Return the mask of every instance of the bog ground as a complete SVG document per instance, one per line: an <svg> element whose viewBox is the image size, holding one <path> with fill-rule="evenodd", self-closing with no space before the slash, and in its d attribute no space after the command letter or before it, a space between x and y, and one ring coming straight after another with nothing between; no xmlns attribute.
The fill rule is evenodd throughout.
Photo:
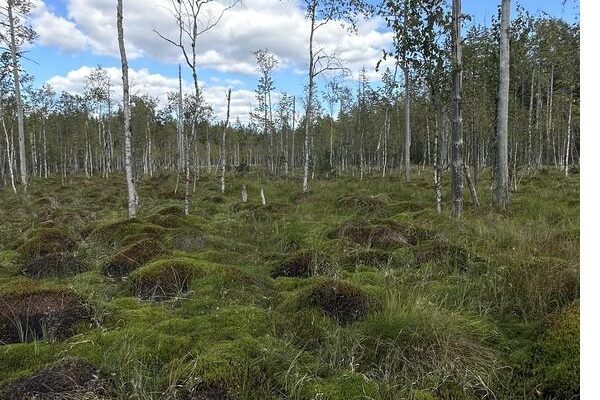
<svg viewBox="0 0 600 400"><path fill-rule="evenodd" d="M414 171L412 182L403 182L397 177L311 181L309 193L300 193L298 180L272 180L251 174L228 177L226 194L220 194L217 176L203 177L196 183L188 218L183 215L182 191L174 195L175 176L159 175L139 181L139 217L128 221L123 176L33 180L28 193L15 195L5 187L0 194L0 398L83 399L431 399L528 398L569 399L579 394L579 178L546 169L523 177L512 197L511 212L502 214L489 207L487 176L478 185L483 207L475 209L467 195L465 213L460 221L451 221L447 208L440 216L434 211L433 180L430 171ZM249 203L239 202L243 182L248 189ZM260 186L264 187L267 205L260 204Z"/></svg>

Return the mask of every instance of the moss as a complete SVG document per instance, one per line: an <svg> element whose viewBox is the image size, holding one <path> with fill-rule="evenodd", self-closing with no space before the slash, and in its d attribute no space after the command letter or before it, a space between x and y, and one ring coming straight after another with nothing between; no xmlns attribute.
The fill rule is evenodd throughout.
<svg viewBox="0 0 600 400"><path fill-rule="evenodd" d="M36 258L26 263L23 269L23 274L34 279L38 279L48 277L63 277L77 274L86 270L86 267L73 255L66 253L53 253Z"/></svg>
<svg viewBox="0 0 600 400"><path fill-rule="evenodd" d="M389 220L385 220L372 222L364 220L359 219L348 221L339 228L329 232L328 238L344 238L355 244L368 247L387 248L402 246L414 245L433 236L430 232L400 222Z"/></svg>
<svg viewBox="0 0 600 400"><path fill-rule="evenodd" d="M418 264L422 264L430 262L447 265L451 267L462 271L466 271L472 262L480 259L471 253L466 249L460 246L439 240L434 240L421 244L414 249L415 261Z"/></svg>
<svg viewBox="0 0 600 400"><path fill-rule="evenodd" d="M580 337L579 304L575 303L550 316L545 323L544 330L533 347L531 366L534 382L544 398L575 398L579 396L580 388L579 335Z"/></svg>
<svg viewBox="0 0 600 400"><path fill-rule="evenodd" d="M76 241L61 229L57 228L41 228L31 232L28 238L17 250L24 260L29 260L53 253L70 252L76 247Z"/></svg>
<svg viewBox="0 0 600 400"><path fill-rule="evenodd" d="M149 223L145 223L135 218L130 219L125 219L109 222L104 222L92 228L88 237L93 240L102 243L110 245L122 245L125 240L132 236L152 238L160 238L164 232L165 228Z"/></svg>
<svg viewBox="0 0 600 400"><path fill-rule="evenodd" d="M113 277L121 277L127 275L137 268L149 261L159 256L168 254L167 250L162 244L162 243L154 239L143 239L132 244L126 248L118 252L103 269L104 274Z"/></svg>
<svg viewBox="0 0 600 400"><path fill-rule="evenodd" d="M332 279L323 281L314 286L307 294L306 300L307 304L316 308L325 314L333 318L340 324L347 324L364 318L369 313L369 298L358 287L346 282Z"/></svg>
<svg viewBox="0 0 600 400"><path fill-rule="evenodd" d="M271 271L271 275L273 278L282 277L294 277L305 278L314 274L314 269L312 265L313 257L312 252L308 250L303 250L292 254L285 257L285 259L278 263L275 268Z"/></svg>
<svg viewBox="0 0 600 400"><path fill-rule="evenodd" d="M395 259L394 253L382 249L366 248L368 249L361 248L353 249L345 253L342 258L342 264L345 268L354 269L358 266L372 266L378 268L383 268L391 265Z"/></svg>
<svg viewBox="0 0 600 400"><path fill-rule="evenodd" d="M331 400L362 399L371 399L377 397L378 387L377 383L370 380L363 375L355 372L347 371L341 371L331 377L321 379L316 383L307 388L305 395L309 398L315 398Z"/></svg>
<svg viewBox="0 0 600 400"><path fill-rule="evenodd" d="M160 260L150 263L132 272L129 277L136 295L144 299L158 300L170 298L178 295L187 291L191 280L196 277L206 273L202 268L197 267L197 262L195 263L193 259L180 258Z"/></svg>
<svg viewBox="0 0 600 400"><path fill-rule="evenodd" d="M85 360L74 358L67 358L45 368L30 377L19 379L5 387L0 393L0 398L5 399L21 399L25 400L32 399L48 400L60 398L91 398L108 393L99 379L99 371L95 366Z"/></svg>
<svg viewBox="0 0 600 400"><path fill-rule="evenodd" d="M182 217L185 216L184 209L179 206L168 206L158 211L158 215L162 215L164 216L169 215L174 216L178 216Z"/></svg>
<svg viewBox="0 0 600 400"><path fill-rule="evenodd" d="M89 314L85 306L77 295L69 290L51 289L30 286L21 288L18 292L0 294L0 343L9 343L22 342L45 338L53 340L61 340L71 335L75 324L82 319L86 319Z"/></svg>
<svg viewBox="0 0 600 400"><path fill-rule="evenodd" d="M160 227L173 229L174 228L179 228L187 226L188 224L186 220L178 215L170 214L156 214L147 218L149 222Z"/></svg>
<svg viewBox="0 0 600 400"><path fill-rule="evenodd" d="M352 195L349 195L338 198L336 202L337 205L348 209L352 209L358 211L371 213L386 206L386 200L383 195L371 196Z"/></svg>

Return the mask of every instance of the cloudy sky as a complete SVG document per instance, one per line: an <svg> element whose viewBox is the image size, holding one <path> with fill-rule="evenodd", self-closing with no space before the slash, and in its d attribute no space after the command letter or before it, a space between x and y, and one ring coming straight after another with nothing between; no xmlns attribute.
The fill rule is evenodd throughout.
<svg viewBox="0 0 600 400"><path fill-rule="evenodd" d="M309 27L299 2L292 0L243 0L243 4L227 12L218 26L203 36L200 41L198 65L206 99L214 107L216 118L224 114L225 92L230 86L233 90L232 113L245 121L255 102L254 95L257 79L254 51L266 47L278 57L279 65L274 75L276 90L300 95L304 84L307 60ZM39 36L27 55L25 66L39 85L48 82L58 91L81 91L91 69L98 65L106 66L115 85L115 92L119 91L120 63L116 34L116 0L33 0L36 6L32 13L31 23ZM175 37L177 28L170 12L171 0L124 0L124 26L133 93L148 93L163 102L168 92L177 89L177 64L183 60L177 49L159 37L154 30L166 36ZM381 19L359 22L357 33L351 34L339 22L334 21L319 30L316 39L317 45L335 53L353 73L349 79L356 79L361 68L365 68L371 80L377 81L379 75L373 70L384 49L390 46L392 36ZM534 15L543 12L572 21L577 15L576 0L569 0L563 7L563 0L521 0L521 4ZM498 0L463 0L463 12L473 15L473 22L489 23L497 8ZM185 86L190 87L190 75L184 68ZM209 12L218 13L220 5L217 1Z"/></svg>

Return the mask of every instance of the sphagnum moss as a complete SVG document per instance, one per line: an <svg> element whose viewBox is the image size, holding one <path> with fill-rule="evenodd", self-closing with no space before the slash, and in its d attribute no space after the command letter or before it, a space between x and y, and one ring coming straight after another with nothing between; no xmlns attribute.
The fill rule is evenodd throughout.
<svg viewBox="0 0 600 400"><path fill-rule="evenodd" d="M76 337L37 337L31 342L0 345L0 389L20 378L32 377L66 357L76 357L94 365L115 384L115 397L162 398L216 395L244 399L378 399L463 400L487 397L510 398L516 390L538 387L550 396L567 396L579 390L578 372L562 357L571 349L579 331L578 314L570 304L578 299L579 237L578 179L548 172L523 178L510 213L503 214L485 206L488 202L485 177L478 186L483 206L474 210L468 203L461 221L451 222L447 209L439 216L432 207L432 174L426 170L410 183L399 184L395 178L355 180L347 178L311 181L311 193L301 194L293 180L259 178L252 170L240 177L228 176L228 191L223 195L209 176L198 181L188 217L182 217L181 190L174 196L175 177L163 174L141 179L139 195L143 201L137 219L125 219L122 178L76 177L32 181L30 199L0 190L2 229L0 236L0 292L4 295L17 288L23 297L47 291L73 294L91 315L68 329ZM20 275L27 261L59 253L81 257L89 271L34 281ZM299 273L271 274L276 263L304 252L311 253L310 276L304 276L307 257ZM101 269L111 261L125 264L123 280L108 279ZM250 205L238 205L241 185L246 184ZM258 204L261 185L267 194L267 207ZM36 211L35 200L45 198L43 216ZM51 218L54 228L40 227ZM58 208L53 208L51 198L58 199Z"/></svg>

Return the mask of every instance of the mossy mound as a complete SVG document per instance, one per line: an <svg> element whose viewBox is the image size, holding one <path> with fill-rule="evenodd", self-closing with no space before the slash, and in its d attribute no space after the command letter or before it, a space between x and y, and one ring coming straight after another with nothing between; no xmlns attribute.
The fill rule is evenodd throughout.
<svg viewBox="0 0 600 400"><path fill-rule="evenodd" d="M170 206L160 209L157 214L165 216L168 215L178 216L182 217L186 215L185 214L184 209L179 206Z"/></svg>
<svg viewBox="0 0 600 400"><path fill-rule="evenodd" d="M160 192L158 196L158 197L162 199L177 200L185 200L185 191L183 190L179 190L175 193L174 190L165 190L161 192Z"/></svg>
<svg viewBox="0 0 600 400"><path fill-rule="evenodd" d="M187 225L187 221L183 218L178 215L170 214L156 214L148 217L148 221L155 225L165 228L174 229L183 227Z"/></svg>
<svg viewBox="0 0 600 400"><path fill-rule="evenodd" d="M338 280L326 280L319 283L309 290L306 300L307 304L318 309L324 314L333 318L339 323L343 325L362 319L368 314L370 301L368 296L358 287L350 283Z"/></svg>
<svg viewBox="0 0 600 400"><path fill-rule="evenodd" d="M480 259L464 248L460 246L439 240L434 240L421 244L414 249L415 261L418 264L423 264L429 262L433 262L439 264L445 264L463 271L467 270L470 262L478 260Z"/></svg>
<svg viewBox="0 0 600 400"><path fill-rule="evenodd" d="M356 248L358 249L353 249L343 255L341 262L344 267L351 269L361 265L370 267L383 268L389 266L395 259L394 254L383 249L369 248Z"/></svg>
<svg viewBox="0 0 600 400"><path fill-rule="evenodd" d="M86 266L70 253L52 253L34 259L26 263L22 271L24 275L34 279L38 279L48 277L63 277L77 274L86 270Z"/></svg>
<svg viewBox="0 0 600 400"><path fill-rule="evenodd" d="M548 257L534 257L524 261L507 263L503 265L494 272L493 288L491 294L500 312L533 318L542 318L579 298L579 265L569 264L563 259ZM498 299L497 293L501 293L502 297Z"/></svg>
<svg viewBox="0 0 600 400"><path fill-rule="evenodd" d="M57 228L41 228L33 231L25 242L18 247L17 250L24 260L30 260L53 253L70 252L76 247L76 241L61 229Z"/></svg>
<svg viewBox="0 0 600 400"><path fill-rule="evenodd" d="M543 398L562 399L578 398L580 391L580 364L579 360L580 312L579 304L575 303L550 316L545 324L545 329L534 346L531 366L535 383Z"/></svg>
<svg viewBox="0 0 600 400"><path fill-rule="evenodd" d="M99 377L99 370L92 364L84 360L76 358L67 358L43 369L36 374L29 377L19 379L5 387L0 393L0 400L35 400L84 399L105 399L108 392L104 388Z"/></svg>
<svg viewBox="0 0 600 400"><path fill-rule="evenodd" d="M182 251L187 252L194 252L203 249L206 245L206 240L204 236L201 232L190 230L182 230L184 231L179 231L173 234L169 237L169 242L173 249Z"/></svg>
<svg viewBox="0 0 600 400"><path fill-rule="evenodd" d="M148 264L132 272L129 277L136 295L144 299L155 300L162 300L174 297L187 291L191 280L196 276L199 276L203 271L197 267L191 259L182 258L178 259L171 259L159 260Z"/></svg>
<svg viewBox="0 0 600 400"><path fill-rule="evenodd" d="M268 203L264 205L263 204L247 203L236 203L231 206L231 211L238 214L243 217L251 219L261 219L279 215L288 209L290 207L286 204L280 203Z"/></svg>
<svg viewBox="0 0 600 400"><path fill-rule="evenodd" d="M226 202L226 200L223 196L215 195L213 196L208 196L204 197L204 200L211 203L216 204L222 204Z"/></svg>
<svg viewBox="0 0 600 400"><path fill-rule="evenodd" d="M331 238L342 238L359 245L367 247L388 248L401 246L414 245L433 236L430 232L409 225L394 221L388 220L377 221L373 223L363 220L351 220L342 225L341 227L330 232L328 236Z"/></svg>
<svg viewBox="0 0 600 400"><path fill-rule="evenodd" d="M226 386L218 383L212 383L200 382L189 388L185 387L179 388L166 396L164 400L227 400L232 399Z"/></svg>
<svg viewBox="0 0 600 400"><path fill-rule="evenodd" d="M336 202L337 205L347 209L354 209L358 211L365 212L371 212L382 209L386 206L387 202L383 195L369 196L353 195L349 195L338 198Z"/></svg>
<svg viewBox="0 0 600 400"><path fill-rule="evenodd" d="M307 250L302 250L289 255L283 260L277 263L276 267L271 272L271 277L275 278L280 277L289 277L306 278L314 274L313 261L313 255L311 251Z"/></svg>
<svg viewBox="0 0 600 400"><path fill-rule="evenodd" d="M75 324L79 321L87 318L88 313L85 306L77 295L69 290L47 289L36 289L32 290L23 290L19 293L12 292L0 295L0 344L24 342L41 339L61 340L71 336Z"/></svg>
<svg viewBox="0 0 600 400"><path fill-rule="evenodd" d="M136 218L131 219L124 219L111 222L105 222L87 229L82 234L86 235L92 240L109 245L123 245L125 240L134 236L138 238L144 237L157 239L161 237L166 228L150 223L145 223Z"/></svg>
<svg viewBox="0 0 600 400"><path fill-rule="evenodd" d="M134 270L149 261L161 255L169 254L167 250L159 241L149 238L137 241L126 248L117 253L103 269L104 274L111 277L122 277L127 275Z"/></svg>
<svg viewBox="0 0 600 400"><path fill-rule="evenodd" d="M401 201L399 202L393 203L391 208L392 208L394 212L399 213L412 213L422 211L426 208L420 203L418 203L410 201Z"/></svg>

